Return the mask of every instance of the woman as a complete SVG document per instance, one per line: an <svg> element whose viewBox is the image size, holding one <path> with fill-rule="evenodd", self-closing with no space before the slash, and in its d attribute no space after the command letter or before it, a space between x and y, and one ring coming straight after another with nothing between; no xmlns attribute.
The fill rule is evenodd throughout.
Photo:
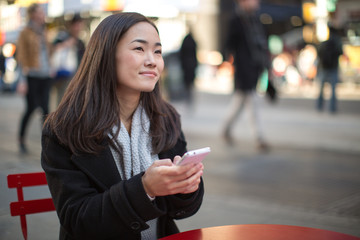
<svg viewBox="0 0 360 240"><path fill-rule="evenodd" d="M26 108L21 120L19 130L19 144L20 152L25 154L28 153L26 142L26 132L30 118L35 110L39 107L41 108L44 120L49 112L48 106L49 104L49 94L52 81L50 74L49 55L50 57L50 44L48 43L45 28L45 13L41 5L35 3L29 6L27 10L29 21L26 27L20 33L17 43L17 49L16 58L21 67L23 74L26 78L26 88L24 87L24 83L20 83L17 90L21 93L26 93Z"/></svg>
<svg viewBox="0 0 360 240"><path fill-rule="evenodd" d="M186 143L181 129L179 116L175 110L161 98L158 81L164 66L161 51L161 44L156 26L142 15L135 13L120 13L108 17L101 22L91 37L79 68L71 82L57 110L49 116L44 126L42 141L42 166L46 173L49 186L61 224L60 239L155 239L179 232L173 219L182 219L195 214L200 207L203 195L203 186L201 178L203 171L203 164L179 166L175 164L186 150Z"/></svg>

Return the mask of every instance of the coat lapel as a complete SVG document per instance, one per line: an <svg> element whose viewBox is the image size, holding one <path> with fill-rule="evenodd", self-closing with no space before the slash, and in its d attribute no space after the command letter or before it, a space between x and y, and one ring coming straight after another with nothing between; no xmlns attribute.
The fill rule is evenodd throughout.
<svg viewBox="0 0 360 240"><path fill-rule="evenodd" d="M113 185L121 181L120 175L118 171L109 146L107 146L100 154L96 155L92 154L88 154L79 156L74 156L72 159L75 165L76 165L91 179L103 189L109 189Z"/></svg>

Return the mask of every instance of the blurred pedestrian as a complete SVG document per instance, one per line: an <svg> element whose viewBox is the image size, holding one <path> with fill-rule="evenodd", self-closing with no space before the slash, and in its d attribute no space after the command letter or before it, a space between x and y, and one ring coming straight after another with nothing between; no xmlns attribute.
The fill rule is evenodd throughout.
<svg viewBox="0 0 360 240"><path fill-rule="evenodd" d="M330 83L332 92L330 102L329 109L331 113L336 113L337 109L336 86L339 80L339 57L343 54L341 38L337 32L338 30L331 26L329 28L329 39L320 44L318 51L319 61L319 69L320 89L319 96L317 102L317 107L318 111L322 111L324 106L324 99L323 92L324 86L326 82Z"/></svg>
<svg viewBox="0 0 360 240"><path fill-rule="evenodd" d="M196 42L193 37L193 35L191 29L190 29L188 33L184 38L180 49L180 59L182 70L183 76L183 80L185 88L186 93L185 94L187 103L190 105L193 103L193 92L194 82L196 74L196 70L198 63L196 54L197 52L197 46Z"/></svg>
<svg viewBox="0 0 360 240"><path fill-rule="evenodd" d="M42 111L44 120L49 111L48 109L49 97L49 93L52 82L51 83L49 58L50 50L50 45L47 40L45 25L45 12L41 5L37 4L33 4L28 7L27 11L29 20L27 25L21 32L17 42L17 52L16 57L19 64L26 79L26 108L21 120L19 134L19 141L20 151L26 154L28 150L26 146L25 139L26 132L29 120L34 110L40 107Z"/></svg>
<svg viewBox="0 0 360 240"><path fill-rule="evenodd" d="M77 73L71 81L58 108L50 114L44 125L42 137L42 156L41 161L61 224L60 239L156 239L179 232L173 219L182 219L195 214L201 205L204 191L201 179L203 168L202 163L179 166L175 164L186 150L186 142L181 128L180 117L174 108L162 98L158 82L164 67L161 44L157 28L150 20L138 13L119 13L107 17L98 25L90 39Z"/></svg>
<svg viewBox="0 0 360 240"><path fill-rule="evenodd" d="M270 62L266 36L263 27L256 14L259 7L259 0L237 0L235 12L230 21L228 31L228 35L226 45L226 55L225 59L233 58L234 70L234 91L232 100L225 124L225 128L223 134L227 142L233 144L232 129L236 120L247 104L251 105L252 114L257 138L257 144L260 151L269 148L263 137L263 131L260 120L259 111L260 111L259 100L256 90L258 79L265 69L269 68Z"/></svg>
<svg viewBox="0 0 360 240"><path fill-rule="evenodd" d="M79 14L75 14L72 18L67 24L67 29L64 31L60 31L53 42L54 49L54 53L52 56L52 63L58 66L52 66L54 73L54 80L53 84L52 91L56 96L56 107L59 104L64 94L66 88L69 82L74 75L79 65L85 50L85 45L83 41L79 37L79 36L84 27L84 22Z"/></svg>
<svg viewBox="0 0 360 240"><path fill-rule="evenodd" d="M3 89L4 82L4 78L6 70L6 64L5 66L6 59L3 53L3 50L1 46L0 49L0 91L4 90Z"/></svg>

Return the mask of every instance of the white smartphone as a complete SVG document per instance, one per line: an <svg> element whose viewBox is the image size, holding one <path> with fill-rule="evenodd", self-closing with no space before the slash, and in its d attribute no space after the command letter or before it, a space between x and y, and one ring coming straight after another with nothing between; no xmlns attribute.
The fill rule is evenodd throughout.
<svg viewBox="0 0 360 240"><path fill-rule="evenodd" d="M177 162L177 165L183 165L191 163L199 163L203 160L206 155L210 153L210 147L206 147L204 148L198 149L186 152L182 157L180 161Z"/></svg>

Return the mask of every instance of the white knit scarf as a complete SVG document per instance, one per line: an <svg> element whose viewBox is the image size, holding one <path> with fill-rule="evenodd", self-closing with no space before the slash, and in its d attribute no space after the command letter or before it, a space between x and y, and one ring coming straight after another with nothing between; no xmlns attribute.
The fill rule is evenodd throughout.
<svg viewBox="0 0 360 240"><path fill-rule="evenodd" d="M118 170L122 179L125 180L129 179L133 176L147 170L155 160L159 159L157 154L152 154L152 140L149 135L150 127L150 121L141 104L139 104L132 117L131 132L130 136L122 122L121 124L120 131L116 141L122 151L122 156L119 156L118 152L111 148L112 153ZM156 239L156 218L147 222L150 228L141 232L142 238L147 240ZM114 126L113 133L115 133L119 126Z"/></svg>
<svg viewBox="0 0 360 240"><path fill-rule="evenodd" d="M144 171L156 160L158 160L158 154L152 154L152 140L149 134L150 126L150 122L148 117L146 113L142 107L140 103L133 115L132 119L131 132L130 136L122 122L121 125L119 134L117 138L118 142L122 151L122 158L118 153L112 149L112 152L118 169L122 179L128 179L137 174ZM116 125L113 129L114 134L118 127Z"/></svg>

